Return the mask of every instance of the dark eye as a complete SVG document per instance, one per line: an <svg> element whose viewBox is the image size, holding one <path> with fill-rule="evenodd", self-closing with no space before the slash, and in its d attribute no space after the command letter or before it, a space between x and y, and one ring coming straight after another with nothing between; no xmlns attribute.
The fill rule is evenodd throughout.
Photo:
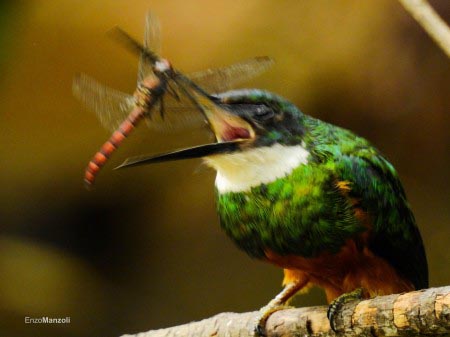
<svg viewBox="0 0 450 337"><path fill-rule="evenodd" d="M254 109L253 114L253 118L258 119L256 120L264 121L273 117L275 113L273 109L265 105L259 105Z"/></svg>

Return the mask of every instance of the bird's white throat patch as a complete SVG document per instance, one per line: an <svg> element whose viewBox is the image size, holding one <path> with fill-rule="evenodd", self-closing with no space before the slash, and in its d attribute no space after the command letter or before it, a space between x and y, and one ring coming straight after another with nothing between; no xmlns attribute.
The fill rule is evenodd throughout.
<svg viewBox="0 0 450 337"><path fill-rule="evenodd" d="M285 176L291 173L297 167L308 162L309 153L302 145L288 146L277 144L272 145L274 146L256 148L234 153L216 155L205 158L206 164L217 170L217 175L215 183L219 193L236 192L243 192L248 190L263 183L267 184Z"/></svg>

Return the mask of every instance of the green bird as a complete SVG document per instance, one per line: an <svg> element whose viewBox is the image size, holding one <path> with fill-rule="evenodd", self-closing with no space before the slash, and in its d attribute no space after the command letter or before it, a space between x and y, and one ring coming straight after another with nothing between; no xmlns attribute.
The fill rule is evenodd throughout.
<svg viewBox="0 0 450 337"><path fill-rule="evenodd" d="M215 184L217 207L221 227L236 245L252 257L271 263L284 269L283 291L262 309L258 330L263 333L265 320L296 294L316 285L323 288L330 306L329 317L333 327L334 315L344 301L358 297L364 298L428 288L428 268L422 239L398 176L394 168L372 144L350 131L303 114L295 105L283 98L267 91L249 89L230 91L207 98L197 97L218 142L155 156L128 159L121 167L131 166L172 160L202 157L206 163L217 171Z"/></svg>

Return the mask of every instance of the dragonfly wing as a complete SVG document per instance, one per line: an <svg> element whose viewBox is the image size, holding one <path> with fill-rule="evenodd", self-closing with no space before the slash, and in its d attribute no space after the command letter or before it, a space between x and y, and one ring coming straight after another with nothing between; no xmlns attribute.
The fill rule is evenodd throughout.
<svg viewBox="0 0 450 337"><path fill-rule="evenodd" d="M190 74L188 77L194 82L209 93L219 93L233 88L237 85L258 75L267 70L273 64L273 60L268 57L255 57L223 68L211 69ZM182 128L203 125L205 120L204 116L199 110L185 95L180 92L174 83L174 88L180 97L180 101L169 95L165 95L164 100L164 112L162 116L153 110L151 119L146 119L149 128L160 131L169 131L178 130ZM184 88L189 91L188 87Z"/></svg>
<svg viewBox="0 0 450 337"><path fill-rule="evenodd" d="M147 14L146 19L144 37L144 48L150 50L156 54L160 56L161 50L161 36L160 23L156 15L155 16L150 10ZM139 84L142 80L153 72L153 65L148 58L141 55L139 60L138 73L138 82Z"/></svg>
<svg viewBox="0 0 450 337"><path fill-rule="evenodd" d="M188 75L188 77L205 90L210 93L218 93L232 89L239 84L259 75L270 68L274 62L270 57L264 56L262 57L256 57L233 64L229 66L215 69L208 69L204 71L196 72Z"/></svg>
<svg viewBox="0 0 450 337"><path fill-rule="evenodd" d="M150 115L145 118L148 127L152 130L166 132L172 132L187 128L192 128L201 126L205 124L205 118L200 110L182 94L179 101L169 95L165 95L158 104L152 111Z"/></svg>
<svg viewBox="0 0 450 337"><path fill-rule="evenodd" d="M134 97L103 85L98 82L94 79L84 74L80 74L73 80L73 94L89 108L95 112L102 125L110 131L115 131L118 127L127 117L135 104Z"/></svg>

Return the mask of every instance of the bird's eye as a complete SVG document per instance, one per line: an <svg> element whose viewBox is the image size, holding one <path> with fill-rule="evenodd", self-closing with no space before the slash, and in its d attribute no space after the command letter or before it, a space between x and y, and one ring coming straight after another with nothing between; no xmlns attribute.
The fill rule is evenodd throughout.
<svg viewBox="0 0 450 337"><path fill-rule="evenodd" d="M258 120L263 121L269 119L273 117L275 113L273 109L265 105L258 105L253 112L253 117Z"/></svg>

